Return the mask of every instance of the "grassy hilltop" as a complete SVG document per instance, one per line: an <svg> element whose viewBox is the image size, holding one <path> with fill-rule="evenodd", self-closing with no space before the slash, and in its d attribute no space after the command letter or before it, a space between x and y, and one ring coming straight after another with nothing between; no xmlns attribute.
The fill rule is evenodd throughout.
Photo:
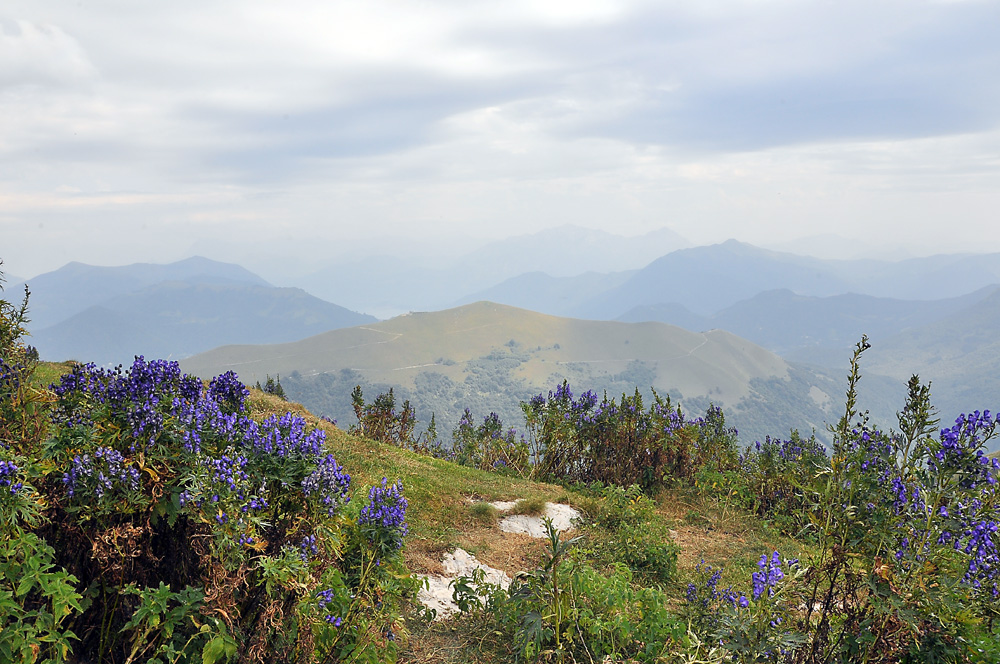
<svg viewBox="0 0 1000 664"><path fill-rule="evenodd" d="M279 376L286 392L313 412L349 422L354 417L349 393L358 384L371 396L393 387L399 400L409 399L425 426L433 412L442 430L456 425L466 407L478 418L494 411L507 423L518 427L524 421L518 404L567 380L573 386L615 396L639 389L649 396L649 387L671 397L692 412L703 412L712 403L723 407L747 444L770 435L786 435L792 428L824 434L827 423L838 418L833 407L841 390L839 374L788 363L773 353L722 330L698 333L661 323L628 323L560 318L485 301L440 312L409 314L378 323L328 332L293 343L262 346L225 346L181 361L185 370L206 378L233 369L251 383ZM893 412L888 400L869 399L871 409L878 414Z"/></svg>

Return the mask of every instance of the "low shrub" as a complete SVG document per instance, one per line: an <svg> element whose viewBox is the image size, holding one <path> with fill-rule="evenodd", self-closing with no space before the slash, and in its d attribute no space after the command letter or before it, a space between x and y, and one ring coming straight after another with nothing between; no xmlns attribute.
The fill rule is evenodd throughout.
<svg viewBox="0 0 1000 664"><path fill-rule="evenodd" d="M589 556L607 565L621 564L648 583L670 585L676 580L679 548L671 539L668 528L662 521L654 518L655 504L651 499L644 495L637 484L626 488L611 486L604 489L604 497L593 527L589 528L586 549Z"/></svg>
<svg viewBox="0 0 1000 664"><path fill-rule="evenodd" d="M622 395L620 402L605 396L601 402L591 390L575 398L566 381L554 391L550 391L547 397L539 395L522 404L535 473L539 477L567 482L614 484L620 486L638 485L646 489L654 489L678 482L690 482L701 466L721 467L731 465L736 459L736 431L726 427L722 410L711 407L705 417L690 421L685 419L680 409L673 407L669 398L653 393L654 401L647 410L637 389L633 396Z"/></svg>

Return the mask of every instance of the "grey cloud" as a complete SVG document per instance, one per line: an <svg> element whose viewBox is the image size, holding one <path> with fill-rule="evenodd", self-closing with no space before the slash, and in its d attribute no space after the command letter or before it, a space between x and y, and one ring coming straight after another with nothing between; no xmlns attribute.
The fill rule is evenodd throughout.
<svg viewBox="0 0 1000 664"><path fill-rule="evenodd" d="M829 140L925 137L991 129L1000 122L1000 41L996 40L996 26L1000 24L1000 5L993 3L938 5L889 3L896 13L874 5L845 2L834 13L820 5L749 5L728 16L699 17L687 11L654 9L627 16L615 24L574 31L547 29L529 37L488 30L479 36L503 47L535 49L540 60L566 63L553 74L554 97L576 99L578 112L551 127L558 134L599 136L693 150L738 151Z"/></svg>
<svg viewBox="0 0 1000 664"><path fill-rule="evenodd" d="M17 86L63 86L88 81L95 73L95 69L77 41L57 26L7 18L0 16L0 91Z"/></svg>
<svg viewBox="0 0 1000 664"><path fill-rule="evenodd" d="M255 111L191 105L181 111L182 125L203 127L200 132L228 136L226 140L203 150L201 159L206 167L228 172L239 178L251 181L290 177L315 168L318 161L384 155L401 151L439 139L441 121L456 114L505 101L520 94L538 94L541 84L536 81L532 87L522 86L514 89L510 82L439 77L413 72L372 72L364 84L371 91L355 101L302 109L291 105L285 113L279 110Z"/></svg>

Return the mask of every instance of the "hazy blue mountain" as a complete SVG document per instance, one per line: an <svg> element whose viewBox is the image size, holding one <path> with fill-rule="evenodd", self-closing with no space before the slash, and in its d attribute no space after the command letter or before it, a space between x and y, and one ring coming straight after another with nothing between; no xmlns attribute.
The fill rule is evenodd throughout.
<svg viewBox="0 0 1000 664"><path fill-rule="evenodd" d="M461 258L458 265L463 268L481 270L488 274L502 269L508 277L534 271L542 272L555 277L567 277L589 272L612 272L638 269L661 256L689 246L691 243L666 227L640 236L627 237L604 231L567 225L529 235L517 236L493 242Z"/></svg>
<svg viewBox="0 0 1000 664"><path fill-rule="evenodd" d="M691 243L666 228L642 236L626 237L603 231L566 226L493 242L430 266L418 257L389 255L371 256L348 262L338 261L320 271L296 280L296 284L319 296L351 308L386 317L409 311L435 310L452 306L457 302L477 301L471 294L486 290L512 277L533 272L543 272L557 278L592 272L616 272L640 268L656 258Z"/></svg>
<svg viewBox="0 0 1000 664"><path fill-rule="evenodd" d="M913 258L915 254L904 246L896 244L861 244L854 240L832 233L825 233L789 240L776 240L762 244L762 248L770 249L775 251L832 260L844 259L848 260L867 259L896 261Z"/></svg>
<svg viewBox="0 0 1000 664"><path fill-rule="evenodd" d="M947 423L959 413L980 409L1000 410L1000 288L986 297L942 318L900 333L881 342L873 339L873 347L867 354L867 366L869 371L903 380L917 372L923 381L930 381L933 399Z"/></svg>
<svg viewBox="0 0 1000 664"><path fill-rule="evenodd" d="M637 307L680 304L690 315L705 316L763 291L794 286L816 294L832 294L848 290L849 282L836 275L836 270L825 261L775 252L731 240L721 244L678 250L659 257L638 270L601 275L590 273L570 277L554 278L548 273L532 273L511 278L491 288L473 292L459 301L466 302L482 297L546 313L602 320L616 319Z"/></svg>
<svg viewBox="0 0 1000 664"><path fill-rule="evenodd" d="M70 263L57 270L34 277L27 282L31 292L30 330L35 331L51 326L110 298L132 292L151 285L166 281L197 281L203 283L234 283L268 285L264 280L238 265L216 262L199 256L169 264L136 264L112 267L94 266L76 262ZM23 288L23 282L13 286L19 293Z"/></svg>
<svg viewBox="0 0 1000 664"><path fill-rule="evenodd" d="M826 297L798 295L787 289L767 291L726 308L711 316L698 316L677 305L648 305L632 309L619 319L628 322L655 320L681 326L691 330L724 329L763 346L787 359L835 367L843 365L855 344L863 334L881 342L908 329L921 326L953 314L986 298L1000 288L994 285L960 297L937 300L903 300L850 293Z"/></svg>
<svg viewBox="0 0 1000 664"><path fill-rule="evenodd" d="M462 298L455 305L460 305L485 300L554 315L571 315L589 300L594 292L605 292L627 281L636 271L624 271L607 273L589 272L573 277L555 277L542 272L529 272L506 280L495 286Z"/></svg>
<svg viewBox="0 0 1000 664"><path fill-rule="evenodd" d="M30 338L43 358L53 360L75 359L103 364L129 363L134 355L179 359L228 343L276 343L296 340L329 330L372 322L376 319L318 299L298 289L212 279L208 281L166 281L110 298L87 308L52 326L35 331Z"/></svg>
<svg viewBox="0 0 1000 664"><path fill-rule="evenodd" d="M1000 282L1000 253L985 254L945 254L895 261L829 261L830 266L842 278L852 283L852 291L881 297L922 300L932 300L957 297Z"/></svg>
<svg viewBox="0 0 1000 664"><path fill-rule="evenodd" d="M855 293L884 298L930 300L956 297L1000 281L1000 254L935 256L894 261L869 259L831 260L763 249L733 240L710 246L676 249L685 242L667 229L632 238L572 227L565 227L491 243L453 259L440 259L431 266L419 256L371 256L350 262L338 261L323 270L297 280L296 284L330 301L386 318L408 311L430 311L485 299L551 314L604 320L615 319L637 307L678 304L696 315L707 316L768 290L787 289L801 295L820 297Z"/></svg>
<svg viewBox="0 0 1000 664"><path fill-rule="evenodd" d="M329 301L335 301L352 310L363 311L381 318L388 318L403 312L440 309L465 289L458 284L470 284L470 277L446 268L427 267L416 261L405 257L389 256L371 256L350 262L338 261L317 272L294 280L294 284Z"/></svg>
<svg viewBox="0 0 1000 664"><path fill-rule="evenodd" d="M840 276L826 261L765 250L733 240L720 244L675 251L656 260L637 272L622 284L594 297L576 312L580 316L598 319L613 319L638 306L675 302L700 315L709 315L742 300L748 299L763 291L793 287L798 292L824 296L850 291L851 283Z"/></svg>
<svg viewBox="0 0 1000 664"><path fill-rule="evenodd" d="M723 243L674 251L631 273L581 274L577 276L554 278L550 273L517 275L489 288L471 291L458 302L467 302L483 297L552 314L604 320L609 319L635 320L649 318L686 326L699 325L698 317L708 317L769 290L787 290L800 296L823 297L855 294L900 300L937 300L962 296L1000 281L1000 254L968 255L943 255L894 261L865 259L851 260L827 260L767 250L732 240Z"/></svg>

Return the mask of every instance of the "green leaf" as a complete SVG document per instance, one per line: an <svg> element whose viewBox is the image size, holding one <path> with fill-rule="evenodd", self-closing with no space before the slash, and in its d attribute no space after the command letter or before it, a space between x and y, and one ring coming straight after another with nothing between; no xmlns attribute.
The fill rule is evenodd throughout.
<svg viewBox="0 0 1000 664"><path fill-rule="evenodd" d="M35 579L31 576L24 576L18 585L16 593L17 597L24 597L32 588L35 584Z"/></svg>
<svg viewBox="0 0 1000 664"><path fill-rule="evenodd" d="M203 664L214 664L218 661L225 655L226 647L224 636L218 635L204 646L202 654L202 660Z"/></svg>

